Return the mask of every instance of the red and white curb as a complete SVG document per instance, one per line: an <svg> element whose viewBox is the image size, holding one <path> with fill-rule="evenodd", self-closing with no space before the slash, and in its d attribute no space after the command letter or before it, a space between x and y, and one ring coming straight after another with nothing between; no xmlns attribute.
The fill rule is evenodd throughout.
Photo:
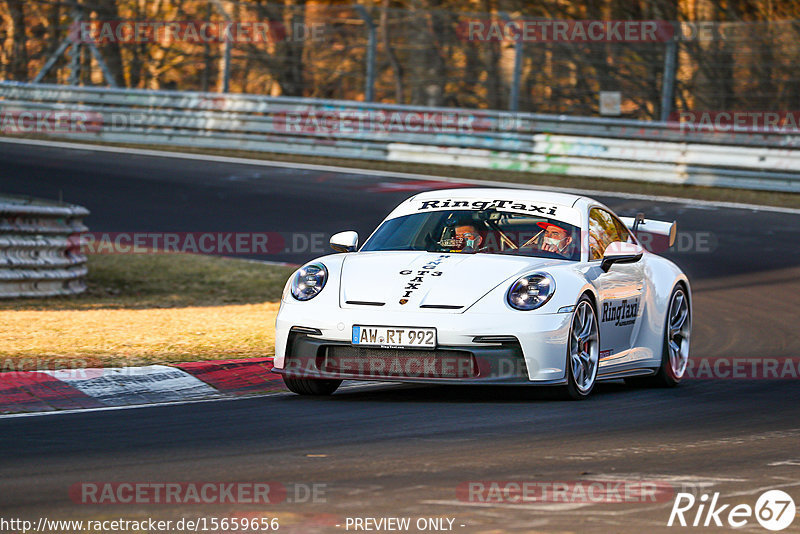
<svg viewBox="0 0 800 534"><path fill-rule="evenodd" d="M51 371L11 372L0 373L0 414L29 413L130 406L218 399L285 391L280 375L271 372L272 358L206 361L177 364L173 366L157 365L134 367L75 369Z"/></svg>

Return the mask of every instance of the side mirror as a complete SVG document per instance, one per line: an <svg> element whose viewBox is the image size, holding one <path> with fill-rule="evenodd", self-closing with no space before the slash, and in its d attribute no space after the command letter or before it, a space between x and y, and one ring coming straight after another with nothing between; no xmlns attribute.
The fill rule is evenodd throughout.
<svg viewBox="0 0 800 534"><path fill-rule="evenodd" d="M618 241L609 244L604 253L601 265L601 269L605 272L608 272L612 265L616 263L634 263L639 261L643 255L643 248L637 244L620 242Z"/></svg>
<svg viewBox="0 0 800 534"><path fill-rule="evenodd" d="M353 252L357 250L358 242L358 233L354 231L344 231L346 232L341 232L334 235L330 238L330 245L332 249L338 252Z"/></svg>

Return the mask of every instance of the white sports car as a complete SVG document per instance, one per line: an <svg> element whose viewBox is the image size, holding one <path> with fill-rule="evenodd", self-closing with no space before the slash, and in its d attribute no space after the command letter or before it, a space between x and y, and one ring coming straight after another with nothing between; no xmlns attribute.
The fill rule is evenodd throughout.
<svg viewBox="0 0 800 534"><path fill-rule="evenodd" d="M581 196L528 190L480 188L424 192L408 199L395 208L359 249L356 232L341 232L329 240L336 253L314 260L296 271L285 286L277 319L274 371L282 374L288 389L299 394L328 395L335 391L343 379L432 383L560 385L572 399L587 398L598 380L625 378L627 382L674 386L681 380L687 365L691 326L691 294L688 279L675 264L646 250L656 239L671 244L675 237L675 224L634 218L620 218L600 202Z"/></svg>

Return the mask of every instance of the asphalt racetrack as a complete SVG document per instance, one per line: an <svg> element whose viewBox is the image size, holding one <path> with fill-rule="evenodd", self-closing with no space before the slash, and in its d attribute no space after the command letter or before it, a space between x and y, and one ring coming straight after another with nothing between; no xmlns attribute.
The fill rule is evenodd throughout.
<svg viewBox="0 0 800 534"><path fill-rule="evenodd" d="M684 489L698 495L720 492L720 502L753 504L765 489L783 489L800 504L800 389L798 379L752 380L720 378L688 381L673 390L631 389L619 381L600 385L588 402L562 402L545 390L527 388L487 389L375 384L344 388L328 399L311 399L285 394L239 400L31 417L0 418L0 516L67 519L226 516L248 514L278 517L284 532L346 532L347 517L402 517L451 519L453 532L666 532L675 493ZM199 161L0 143L0 190L5 192L64 199L90 208L89 227L96 232L272 232L329 235L353 228L364 238L393 206L417 191L437 188L436 184L387 177ZM683 250L667 254L685 270L692 281L695 301L692 358L797 358L800 353L798 326L800 315L800 214L597 196L623 216L642 211L654 219L678 220ZM178 482L182 481L279 482L287 488L286 500L268 505L87 505L74 502L69 487L85 481ZM485 502L458 489L474 482L575 481L657 482L674 492L666 498L619 503L597 501ZM260 259L298 263L326 252L313 250L300 244ZM753 518L743 532L765 532ZM317 488L317 499L308 498L306 488ZM800 531L800 518L784 532Z"/></svg>

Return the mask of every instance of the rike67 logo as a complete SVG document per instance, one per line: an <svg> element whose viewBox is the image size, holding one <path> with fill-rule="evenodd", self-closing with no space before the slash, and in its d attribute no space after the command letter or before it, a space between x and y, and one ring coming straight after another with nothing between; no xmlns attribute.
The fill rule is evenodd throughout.
<svg viewBox="0 0 800 534"><path fill-rule="evenodd" d="M722 527L741 528L751 523L754 518L764 528L771 531L782 531L791 525L795 518L796 512L795 502L786 492L779 490L769 490L759 496L753 508L748 504L723 504L719 502L720 495L717 491L713 495L703 494L698 498L691 493L680 492L676 496L670 515L667 526L698 527Z"/></svg>

